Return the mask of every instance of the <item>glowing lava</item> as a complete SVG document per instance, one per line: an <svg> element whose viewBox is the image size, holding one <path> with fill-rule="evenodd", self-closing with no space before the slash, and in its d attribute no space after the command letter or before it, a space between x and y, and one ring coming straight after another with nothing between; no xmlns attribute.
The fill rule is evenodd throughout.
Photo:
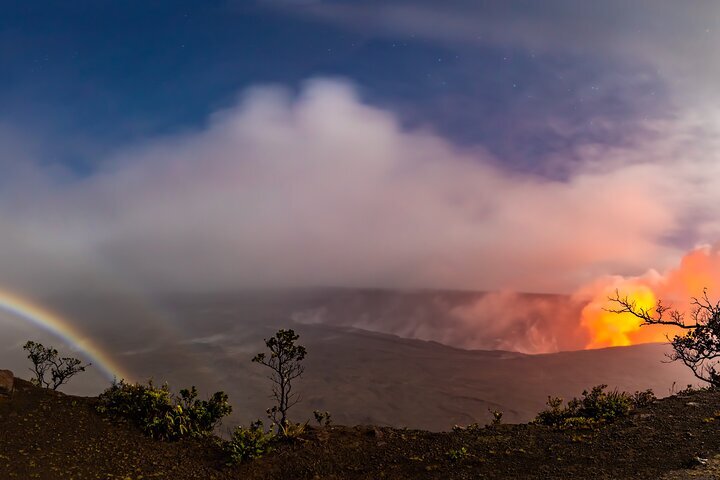
<svg viewBox="0 0 720 480"><path fill-rule="evenodd" d="M655 270L650 270L642 276L632 277L612 276L599 279L578 292L578 298L588 302L581 313L581 324L590 335L586 348L598 348L610 346L620 346L651 342L664 342L683 331L676 327L654 325L641 327L641 321L631 314L616 314L606 310L620 308L608 299L618 291L621 297L628 296L637 309L650 310L651 315L655 314L654 308L660 299L666 307L685 314L692 310L692 297L701 297L704 289L708 289L708 294L712 301L717 301L720 296L720 243L713 246L706 245L697 247L684 255L677 266L661 274Z"/></svg>
<svg viewBox="0 0 720 480"><path fill-rule="evenodd" d="M614 289L604 290L582 310L582 325L589 329L592 338L586 348L599 348L613 346L622 346L651 341L665 341L664 333L655 327L641 327L641 320L629 313L614 313L607 310L616 309L620 306L609 301L608 297L614 294ZM657 300L655 295L649 287L641 285L624 285L620 290L621 297L627 295L629 299L635 303L636 308L640 309L651 310L655 307Z"/></svg>

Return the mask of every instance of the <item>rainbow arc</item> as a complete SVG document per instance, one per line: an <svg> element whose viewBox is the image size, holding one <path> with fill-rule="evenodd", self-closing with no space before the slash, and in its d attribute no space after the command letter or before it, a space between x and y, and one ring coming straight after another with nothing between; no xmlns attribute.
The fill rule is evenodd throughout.
<svg viewBox="0 0 720 480"><path fill-rule="evenodd" d="M0 290L0 310L27 321L55 335L84 354L93 365L97 368L109 379L130 379L128 373L109 355L100 348L70 322L60 316L49 311L28 299L5 290Z"/></svg>

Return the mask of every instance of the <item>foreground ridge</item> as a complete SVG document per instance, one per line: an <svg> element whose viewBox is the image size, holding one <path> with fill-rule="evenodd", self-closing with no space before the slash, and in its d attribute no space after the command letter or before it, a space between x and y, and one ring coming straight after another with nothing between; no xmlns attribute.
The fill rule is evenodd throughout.
<svg viewBox="0 0 720 480"><path fill-rule="evenodd" d="M425 478L432 479L508 478L544 479L557 478L624 478L643 479L720 478L720 393L699 391L666 398L613 423L590 429L557 429L533 424L503 425L441 433L370 426L309 428L299 439L281 445L261 459L235 466L228 466L222 450L213 439L188 439L172 443L156 441L144 436L131 425L106 418L95 411L96 398L76 397L38 388L21 379L15 379L14 393L0 397L0 470L2 478L77 479L317 479Z"/></svg>

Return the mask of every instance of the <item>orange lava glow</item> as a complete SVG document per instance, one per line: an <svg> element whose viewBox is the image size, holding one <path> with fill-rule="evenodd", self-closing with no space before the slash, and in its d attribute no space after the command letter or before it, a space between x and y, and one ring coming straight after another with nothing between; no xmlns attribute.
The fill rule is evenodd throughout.
<svg viewBox="0 0 720 480"><path fill-rule="evenodd" d="M617 304L608 299L618 291L621 297L628 296L637 309L649 310L651 315L655 315L654 309L660 299L666 307L687 313L692 309L690 301L692 297L700 297L703 293L703 289L707 288L709 297L717 301L720 297L720 245L697 247L684 255L677 267L661 274L653 270L641 277L608 277L590 286L583 291L583 295L590 300L582 311L581 324L589 333L590 339L585 348L599 348L613 346L623 346L641 343L663 342L681 331L675 327L663 326L641 326L641 320L629 313L617 314L607 310L620 308Z"/></svg>
<svg viewBox="0 0 720 480"><path fill-rule="evenodd" d="M609 294L614 293L604 291L602 295L598 297L586 306L582 312L582 323L591 333L591 340L586 348L597 348L613 346L623 346L650 341L640 328L648 329L653 327L641 327L641 320L629 313L615 313L607 310L619 307L608 300ZM646 286L635 285L622 291L621 295L626 295L635 302L636 308L647 309L651 310L655 307L657 300L652 290ZM656 341L664 340L664 335L660 334Z"/></svg>

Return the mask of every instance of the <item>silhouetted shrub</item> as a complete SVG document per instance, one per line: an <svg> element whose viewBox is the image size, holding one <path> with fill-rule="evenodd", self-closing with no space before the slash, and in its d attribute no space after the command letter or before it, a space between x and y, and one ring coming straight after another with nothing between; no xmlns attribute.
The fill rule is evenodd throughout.
<svg viewBox="0 0 720 480"><path fill-rule="evenodd" d="M332 422L331 415L327 410L323 412L318 410L314 410L313 413L314 416L319 425L327 427L330 426Z"/></svg>
<svg viewBox="0 0 720 480"><path fill-rule="evenodd" d="M649 406L657 399L654 393L651 389L647 389L649 390L635 392L632 396L633 408L641 408Z"/></svg>
<svg viewBox="0 0 720 480"><path fill-rule="evenodd" d="M175 440L185 436L201 436L210 434L224 416L228 415L233 410L228 401L228 396L223 392L215 392L209 400L198 400L196 387L181 390L179 396L173 395L166 383L157 388L150 380L147 385L126 383L122 380L115 383L99 396L98 412L126 419L137 426L146 434L156 439Z"/></svg>
<svg viewBox="0 0 720 480"><path fill-rule="evenodd" d="M276 437L272 430L265 430L262 420L259 420L250 424L249 428L245 428L241 426L236 427L232 434L231 440L225 443L225 450L229 457L231 463L239 463L258 458L267 453L272 449L272 444Z"/></svg>
<svg viewBox="0 0 720 480"><path fill-rule="evenodd" d="M307 352L304 346L296 344L299 337L292 329L279 329L273 337L265 340L266 346L271 354L259 353L251 360L272 369L269 378L273 383L272 396L276 401L276 405L267 410L268 416L277 427L277 433L287 435L289 430L297 430L299 424L293 425L288 420L288 410L299 401L300 397L297 392L293 392L293 381L301 376L305 370L302 364Z"/></svg>
<svg viewBox="0 0 720 480"><path fill-rule="evenodd" d="M699 392L708 391L714 390L716 388L711 385L702 386L702 387L689 384L684 388L675 392L675 383L674 383L670 390L670 395L687 396L692 395Z"/></svg>
<svg viewBox="0 0 720 480"><path fill-rule="evenodd" d="M56 390L63 384L68 382L70 378L83 371L92 364L82 365L82 361L76 358L70 357L59 357L58 351L51 347L45 347L41 344L29 340L22 348L28 352L28 357L34 365L31 371L36 376L31 380L35 385ZM46 378L49 373L50 379Z"/></svg>
<svg viewBox="0 0 720 480"><path fill-rule="evenodd" d="M503 411L495 410L488 408L488 410L492 416L491 425L496 426L501 424L503 415Z"/></svg>
<svg viewBox="0 0 720 480"><path fill-rule="evenodd" d="M547 409L540 412L533 423L558 427L571 428L591 428L599 423L611 421L617 418L627 416L632 409L647 406L655 400L655 396L651 390L630 394L616 390L606 391L607 385L599 385L594 387L589 391L583 391L581 397L572 399L565 407L561 406L563 402L560 397L548 397Z"/></svg>
<svg viewBox="0 0 720 480"><path fill-rule="evenodd" d="M562 408L563 398L549 396L546 404L548 408L538 413L534 421L535 423L552 426L558 426L562 424L564 420L570 417L570 414L567 408Z"/></svg>

